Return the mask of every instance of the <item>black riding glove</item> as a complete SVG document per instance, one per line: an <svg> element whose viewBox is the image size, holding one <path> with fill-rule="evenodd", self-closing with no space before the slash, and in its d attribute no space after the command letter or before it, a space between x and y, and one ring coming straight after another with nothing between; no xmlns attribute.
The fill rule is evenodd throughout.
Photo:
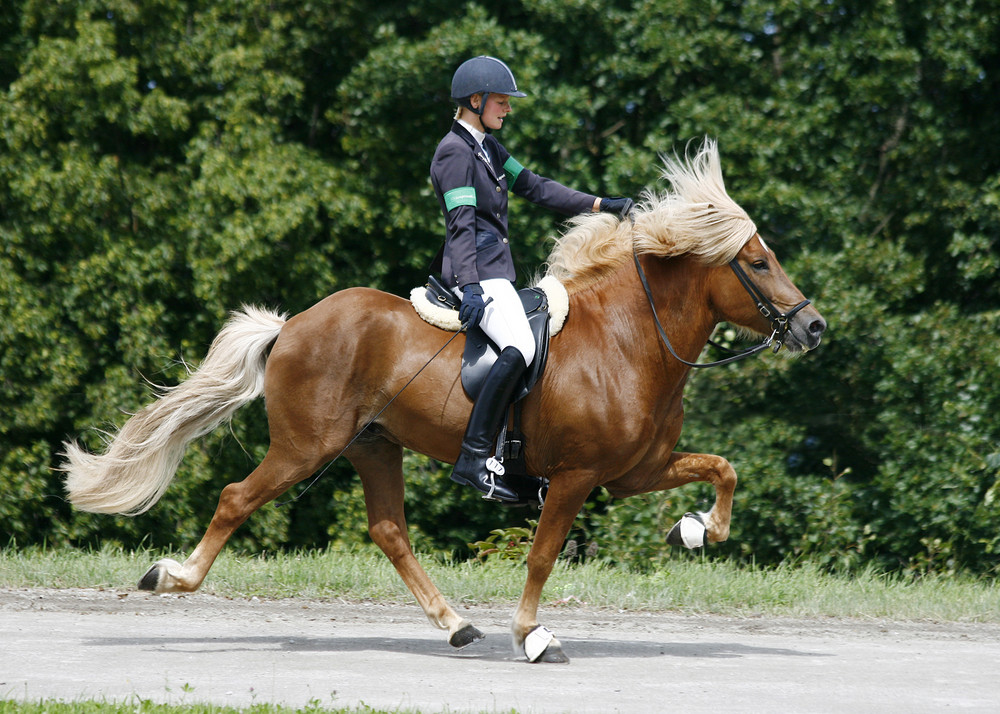
<svg viewBox="0 0 1000 714"><path fill-rule="evenodd" d="M478 326L484 315L486 304L483 299L483 290L478 283L471 283L463 286L463 298L459 310L459 317L464 327L468 329Z"/></svg>
<svg viewBox="0 0 1000 714"><path fill-rule="evenodd" d="M602 198L599 206L600 212L615 214L621 219L625 219L632 212L634 204L633 199L626 197L609 197Z"/></svg>

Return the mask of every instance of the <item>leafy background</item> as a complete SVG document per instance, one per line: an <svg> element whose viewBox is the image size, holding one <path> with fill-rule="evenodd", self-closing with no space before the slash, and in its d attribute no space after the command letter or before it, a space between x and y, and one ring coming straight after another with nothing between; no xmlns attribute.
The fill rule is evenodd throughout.
<svg viewBox="0 0 1000 714"><path fill-rule="evenodd" d="M605 195L632 195L657 186L659 157L707 134L719 140L730 192L750 212L797 282L831 325L821 350L795 361L771 356L693 375L686 394L688 416L680 448L725 454L740 474L732 539L710 556L772 564L807 559L829 567L995 574L1000 563L1000 358L1000 252L1000 3L996 0L744 0L513 0L507 3L371 0L13 0L0 7L0 540L16 546L118 544L189 548L205 529L223 483L243 478L267 450L266 418L258 403L190 450L168 495L151 512L133 520L72 512L53 469L62 440L79 435L93 449L101 444L97 429L119 424L149 399L148 381L171 384L200 359L230 310L248 301L295 313L344 286L370 285L401 294L422 281L443 227L426 172L434 147L450 125L449 81L455 66L483 52L507 58L530 97L519 101L502 139L524 165L576 187ZM298 501L262 509L233 538L236 548L258 550L358 543L366 539L360 487L349 466L337 463ZM663 543L664 528L685 511L709 505L710 488L693 488L617 502L596 491L572 534L593 558L652 568L675 556ZM412 537L419 549L471 557L465 544L532 515L492 507L450 483L440 465L411 453L406 460ZM510 211L519 262L528 275L540 263L560 225L552 214L515 200Z"/></svg>

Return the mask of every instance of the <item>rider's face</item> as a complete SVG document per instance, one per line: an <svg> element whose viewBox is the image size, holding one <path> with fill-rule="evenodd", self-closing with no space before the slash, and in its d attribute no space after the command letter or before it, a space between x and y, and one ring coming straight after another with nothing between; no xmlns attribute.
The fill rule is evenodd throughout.
<svg viewBox="0 0 1000 714"><path fill-rule="evenodd" d="M502 128L505 118L511 111L510 99L509 95L496 93L489 93L485 106L480 117L481 123L484 129L497 130ZM473 99L473 105L478 108L480 100Z"/></svg>

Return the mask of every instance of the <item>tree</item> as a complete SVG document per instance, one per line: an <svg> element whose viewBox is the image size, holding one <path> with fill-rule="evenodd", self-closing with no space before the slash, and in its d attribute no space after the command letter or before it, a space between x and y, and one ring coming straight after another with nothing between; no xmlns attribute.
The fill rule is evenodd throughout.
<svg viewBox="0 0 1000 714"><path fill-rule="evenodd" d="M67 436L118 423L149 398L142 379L170 384L200 360L228 311L247 301L296 312L346 285L371 285L402 294L421 281L444 233L426 173L430 155L450 123L449 76L465 57L486 52L509 59L529 97L519 102L502 139L523 164L581 189L615 196L656 189L657 158L707 134L719 140L730 193L747 209L788 270L831 323L822 349L796 362L770 357L692 376L682 447L727 455L742 475L732 544L715 549L718 556L769 562L808 556L842 568L873 562L889 568L991 571L997 566L997 543L988 526L998 514L997 346L1000 149L996 147L1000 19L997 0L802 3L722 0L536 0L499 5L446 3L157 0L153 3L19 0L0 9L0 305L0 482L13 497L0 501L0 529L21 544L117 542L189 545L204 529L223 481L243 478L267 449L266 419L258 404L191 451L168 498L140 520L96 518L72 512L59 496L58 449ZM356 540L363 529L356 478L339 463L293 506L266 509L239 532L239 544L254 548ZM430 548L455 547L523 514L498 514L445 485L436 464L411 456L413 534ZM590 539L619 544L632 523L635 542L612 557L624 561L670 557L648 525L684 513L696 491L620 504L595 497L580 525ZM552 215L514 200L510 217L523 283L541 262L559 225Z"/></svg>

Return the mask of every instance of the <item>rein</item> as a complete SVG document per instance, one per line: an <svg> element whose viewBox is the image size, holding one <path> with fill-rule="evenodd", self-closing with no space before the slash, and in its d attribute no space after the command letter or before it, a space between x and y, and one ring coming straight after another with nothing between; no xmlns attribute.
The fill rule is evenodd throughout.
<svg viewBox="0 0 1000 714"><path fill-rule="evenodd" d="M779 351L784 341L790 319L799 311L811 303L809 299L804 300L786 313L782 313L773 303L750 279L734 257L728 264L746 291L754 301L758 310L770 323L772 333L762 342L741 352L734 352L709 340L710 344L732 353L729 357L706 363L698 363L685 360L676 353L658 317L652 293L634 245L633 246L633 258L641 282L651 308L656 326L661 340L675 359L692 368L705 368L728 364L754 355L772 346L775 353Z"/></svg>

